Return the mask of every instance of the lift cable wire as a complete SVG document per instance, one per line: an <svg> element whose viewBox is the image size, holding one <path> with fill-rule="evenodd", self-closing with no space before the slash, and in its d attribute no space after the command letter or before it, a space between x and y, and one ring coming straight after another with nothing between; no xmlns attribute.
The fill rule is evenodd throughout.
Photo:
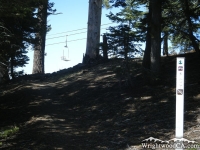
<svg viewBox="0 0 200 150"><path fill-rule="evenodd" d="M62 35L64 36L60 36L49 38L45 39L47 40L53 39L57 38L66 37L66 35ZM80 34L88 32L86 31L84 32L80 32L72 34L68 34L67 36L75 35ZM109 27L105 28L100 28L103 29L107 29Z"/></svg>
<svg viewBox="0 0 200 150"><path fill-rule="evenodd" d="M57 42L59 43L55 43L44 45L46 46L53 45L67 43L65 42ZM83 38L81 39L77 39L69 41L66 42L70 42L77 41L86 39L88 38ZM62 37L66 37L66 35L62 36L50 38L48 39L58 38ZM78 34L85 33L87 32L82 32L80 33L75 33ZM67 35L67 36L74 35L76 34L69 34L71 35ZM105 28L100 28L103 29L107 29ZM48 40L47 38L46 40Z"/></svg>
<svg viewBox="0 0 200 150"><path fill-rule="evenodd" d="M66 42L65 40L65 42L61 42L57 43L47 44L46 46L58 44L66 43ZM83 38L81 39L77 39L69 41L66 41L69 42L70 42L82 40L86 39L88 38Z"/></svg>
<svg viewBox="0 0 200 150"><path fill-rule="evenodd" d="M57 33L48 35L47 33L47 36L51 36L61 34L72 32L86 29L88 28L82 28L80 29L72 30L64 32ZM109 23L107 24L102 24L101 26L112 24L114 23Z"/></svg>
<svg viewBox="0 0 200 150"><path fill-rule="evenodd" d="M86 29L88 28L84 28L80 29L74 30L63 32L58 33L49 35L47 33L47 36L51 36L61 34L72 32L82 30Z"/></svg>
<svg viewBox="0 0 200 150"><path fill-rule="evenodd" d="M60 36L49 38L46 39L46 40L58 38L63 37L67 37L65 36L67 35L62 35L64 36ZM85 33L87 32L81 32L73 34L68 34L67 36L75 35L78 34Z"/></svg>

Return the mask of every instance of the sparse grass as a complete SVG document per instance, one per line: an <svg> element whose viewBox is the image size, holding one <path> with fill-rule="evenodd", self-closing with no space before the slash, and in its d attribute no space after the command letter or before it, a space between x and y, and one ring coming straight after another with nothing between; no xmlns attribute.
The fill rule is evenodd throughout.
<svg viewBox="0 0 200 150"><path fill-rule="evenodd" d="M13 126L11 127L6 127L1 129L0 134L0 138L5 138L13 135L19 131L19 127ZM0 141L0 146L2 144Z"/></svg>

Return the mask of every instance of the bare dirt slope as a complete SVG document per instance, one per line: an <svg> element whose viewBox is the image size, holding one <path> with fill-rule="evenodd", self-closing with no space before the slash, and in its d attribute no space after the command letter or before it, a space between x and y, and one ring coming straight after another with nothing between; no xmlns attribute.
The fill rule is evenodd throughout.
<svg viewBox="0 0 200 150"><path fill-rule="evenodd" d="M3 127L15 126L19 127L19 132L7 138L0 138L0 149L39 150L49 150L53 149L74 150L128 150L132 146L139 146L143 140L149 137L154 137L165 140L170 139L174 137L175 120L175 95L176 57L162 58L162 72L159 83L153 83L149 84L145 75L142 75L142 69L133 61L133 74L132 78L133 84L132 88L128 86L123 81L120 88L119 84L119 80L113 71L113 68L120 64L120 61L110 61L106 63L91 67L86 70L79 70L69 74L56 74L45 79L27 79L12 83L0 88L1 92L0 97L0 130L2 135ZM186 55L185 106L185 138L196 141L200 143L200 115L200 60L193 54Z"/></svg>

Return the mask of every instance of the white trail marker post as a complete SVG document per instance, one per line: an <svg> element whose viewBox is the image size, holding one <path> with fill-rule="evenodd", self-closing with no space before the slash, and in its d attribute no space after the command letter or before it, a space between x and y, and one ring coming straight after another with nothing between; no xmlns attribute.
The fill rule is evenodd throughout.
<svg viewBox="0 0 200 150"><path fill-rule="evenodd" d="M183 57L177 57L176 72L176 130L175 137L181 139L179 138L183 138L184 128L184 81L185 65L185 58Z"/></svg>

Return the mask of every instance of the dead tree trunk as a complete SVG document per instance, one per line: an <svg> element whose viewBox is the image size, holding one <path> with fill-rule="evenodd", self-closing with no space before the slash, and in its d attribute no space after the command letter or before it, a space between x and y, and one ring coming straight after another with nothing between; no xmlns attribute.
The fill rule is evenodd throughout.
<svg viewBox="0 0 200 150"><path fill-rule="evenodd" d="M86 51L86 55L90 57L88 58L95 59L99 55L99 51L100 35L101 18L102 4L102 0L89 0L89 4L88 19L88 25L87 36Z"/></svg>

